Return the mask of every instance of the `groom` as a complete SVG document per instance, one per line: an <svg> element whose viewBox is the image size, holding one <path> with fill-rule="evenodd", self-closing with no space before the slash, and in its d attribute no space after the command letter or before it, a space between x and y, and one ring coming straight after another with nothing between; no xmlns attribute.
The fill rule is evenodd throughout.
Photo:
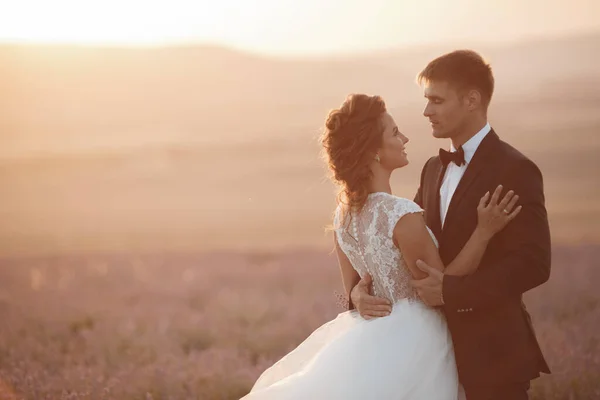
<svg viewBox="0 0 600 400"><path fill-rule="evenodd" d="M550 372L536 339L529 315L522 300L523 293L547 281L550 273L551 247L541 172L535 164L516 149L501 140L487 122L487 110L494 90L494 80L490 66L474 51L455 51L439 57L428 64L418 77L427 101L424 116L429 119L434 137L451 139L450 152L444 150L427 161L422 171L420 185L415 200L425 211L426 222L438 239L441 259L446 266L456 257L477 225L477 204L486 191L492 192L501 183L505 192L512 189L518 194L523 208L518 217L492 239L477 271L469 276L448 276L419 261L418 266L430 276L412 283L425 303L443 309L452 336L460 380L465 389L468 400L527 399L530 382L542 372ZM356 307L363 317L380 316L384 301L368 294L368 280L363 280L351 290L350 308Z"/></svg>

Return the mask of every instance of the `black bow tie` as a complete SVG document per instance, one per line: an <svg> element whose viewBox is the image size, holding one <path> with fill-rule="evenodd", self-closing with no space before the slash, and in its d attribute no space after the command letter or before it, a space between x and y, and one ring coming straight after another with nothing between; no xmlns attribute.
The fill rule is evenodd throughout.
<svg viewBox="0 0 600 400"><path fill-rule="evenodd" d="M441 149L440 148L439 155L444 167L447 167L450 162L454 162L458 167L466 163L464 156L464 151L461 145L456 152L451 152Z"/></svg>

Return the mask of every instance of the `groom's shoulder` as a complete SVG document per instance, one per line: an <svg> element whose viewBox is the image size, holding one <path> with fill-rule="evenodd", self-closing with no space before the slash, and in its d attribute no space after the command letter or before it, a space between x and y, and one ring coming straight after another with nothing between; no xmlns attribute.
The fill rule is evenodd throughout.
<svg viewBox="0 0 600 400"><path fill-rule="evenodd" d="M536 163L521 151L509 143L501 139L499 140L500 146L500 152L502 156L502 160L505 165L510 169L521 167L529 167L539 172L539 168Z"/></svg>
<svg viewBox="0 0 600 400"><path fill-rule="evenodd" d="M438 162L441 162L439 155L434 155L427 160L425 164L426 166L432 164L434 164Z"/></svg>
<svg viewBox="0 0 600 400"><path fill-rule="evenodd" d="M441 162L439 155L435 155L435 156L430 157L425 163L422 170L424 172L423 173L427 171L429 169L438 167Z"/></svg>
<svg viewBox="0 0 600 400"><path fill-rule="evenodd" d="M504 158L506 158L512 161L517 161L515 162L524 161L528 161L532 162L530 158L529 158L521 151L509 143L501 139L499 141L500 152Z"/></svg>

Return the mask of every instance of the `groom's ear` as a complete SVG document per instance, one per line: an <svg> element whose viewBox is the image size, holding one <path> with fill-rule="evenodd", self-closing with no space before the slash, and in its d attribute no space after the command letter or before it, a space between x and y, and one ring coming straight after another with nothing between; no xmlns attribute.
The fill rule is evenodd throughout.
<svg viewBox="0 0 600 400"><path fill-rule="evenodd" d="M467 93L465 97L464 97L467 104L468 110L471 111L478 109L482 104L482 98L481 94L478 90L474 89L470 89Z"/></svg>

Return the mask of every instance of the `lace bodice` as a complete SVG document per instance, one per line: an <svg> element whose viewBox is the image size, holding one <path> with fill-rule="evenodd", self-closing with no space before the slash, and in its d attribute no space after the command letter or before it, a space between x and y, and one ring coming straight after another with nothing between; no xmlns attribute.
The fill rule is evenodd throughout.
<svg viewBox="0 0 600 400"><path fill-rule="evenodd" d="M410 284L412 277L399 249L393 243L393 231L397 223L404 215L424 212L421 208L411 200L400 198L384 192L376 192L369 195L366 203L360 213L352 213L348 215L341 221L341 209L339 205L335 213L334 223L338 244L360 276L370 273L373 279L373 294L379 297L383 297L393 302L406 298L415 300L419 298ZM429 232L437 246L437 241L428 227Z"/></svg>

